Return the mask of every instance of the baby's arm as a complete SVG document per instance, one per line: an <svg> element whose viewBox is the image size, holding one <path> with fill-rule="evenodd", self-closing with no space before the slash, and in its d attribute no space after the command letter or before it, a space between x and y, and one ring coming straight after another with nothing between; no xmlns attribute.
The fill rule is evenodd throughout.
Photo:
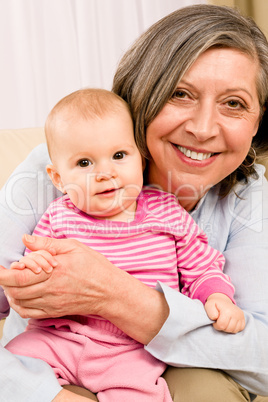
<svg viewBox="0 0 268 402"><path fill-rule="evenodd" d="M212 293L207 299L205 303L205 309L208 316L211 320L215 321L213 327L217 330L230 333L236 333L242 331L245 327L245 319L243 311L239 307L234 304L228 296L222 293Z"/></svg>
<svg viewBox="0 0 268 402"><path fill-rule="evenodd" d="M57 263L55 259L52 254L45 250L39 250L41 251L31 252L22 257L19 261L13 262L10 267L12 269L23 269L27 268L37 274L41 272L42 270L46 272L47 273L51 273L52 269L56 267Z"/></svg>

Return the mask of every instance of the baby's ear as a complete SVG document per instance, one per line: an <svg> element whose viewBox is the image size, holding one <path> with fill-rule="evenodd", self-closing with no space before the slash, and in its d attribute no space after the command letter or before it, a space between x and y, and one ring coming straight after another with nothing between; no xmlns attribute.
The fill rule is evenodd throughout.
<svg viewBox="0 0 268 402"><path fill-rule="evenodd" d="M47 165L46 168L46 170L51 180L55 187L63 193L65 194L66 192L64 188L64 186L61 180L61 178L60 174L59 174L54 166L55 165Z"/></svg>

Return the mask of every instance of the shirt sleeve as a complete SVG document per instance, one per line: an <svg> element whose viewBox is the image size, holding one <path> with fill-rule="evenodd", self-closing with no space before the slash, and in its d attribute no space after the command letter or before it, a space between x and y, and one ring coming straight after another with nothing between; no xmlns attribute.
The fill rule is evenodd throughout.
<svg viewBox="0 0 268 402"><path fill-rule="evenodd" d="M268 271L267 267L268 255L268 197L267 184L260 186L256 185L236 198L233 206L227 198L224 209L229 213L230 228L224 254L226 261L224 270L230 277L236 289L235 297L238 306L242 308L245 314L246 326L244 330L234 335L215 330L207 316L200 301L191 299L169 288L163 284L159 284L159 289L164 293L170 309L169 317L158 334L146 347L149 352L162 361L177 367L200 367L224 370L251 393L262 395L268 395L268 282Z"/></svg>
<svg viewBox="0 0 268 402"><path fill-rule="evenodd" d="M24 246L21 239L24 233L31 233L40 217L51 201L58 196L50 182L47 178L45 167L49 160L47 150L44 143L36 148L29 156L14 172L0 193L0 220L1 224L0 235L0 264L8 268L11 262L20 259L24 251ZM1 346L0 347L0 378L1 400L10 401L33 401L50 402L59 392L61 388L50 366L41 360L27 357L15 356ZM0 319L9 314L9 306L0 286ZM8 328L12 326L11 322L4 326ZM8 341L9 334L5 332L5 337Z"/></svg>

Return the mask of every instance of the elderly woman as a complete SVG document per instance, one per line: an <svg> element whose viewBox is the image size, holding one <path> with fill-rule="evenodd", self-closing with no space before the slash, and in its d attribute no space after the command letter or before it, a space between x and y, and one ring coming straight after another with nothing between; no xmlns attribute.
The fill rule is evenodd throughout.
<svg viewBox="0 0 268 402"><path fill-rule="evenodd" d="M113 90L129 102L134 118L137 144L148 160L146 175L147 181L173 193L207 234L211 245L223 252L226 259L225 271L231 278L236 288L235 301L245 311L246 327L244 331L235 335L215 331L200 302L190 299L159 282L158 289L151 289L111 264L105 257L75 241L24 237L24 243L33 250L46 249L56 254L58 265L50 275L4 269L0 270L0 282L9 297L10 305L23 317L44 318L80 314L97 314L109 320L130 336L144 344L151 354L171 365L165 374L174 401L222 402L253 400L257 394L268 396L268 271L265 263L268 259L268 186L264 176L264 168L255 164L256 158L264 156L268 148L268 139L261 123L268 94L268 43L255 23L229 8L205 5L199 5L178 10L158 22L142 35L122 59L115 76ZM23 253L23 245L19 243L24 232L31 233L46 205L56 196L43 173L48 162L47 149L43 145L34 150L13 176L14 184L1 193L1 244L6 243L1 262L6 267ZM1 397L6 400L85 400L85 396L97 400L92 394L76 389L76 393L84 393L84 397L73 394L70 390L61 389L46 363L28 358L12 356L4 349L1 353ZM13 337L20 329L13 313L6 325L6 336ZM8 202L15 193L19 210L10 209ZM8 306L2 294L1 312L7 314ZM16 181L16 173L27 172L25 179ZM268 398L257 396L255 401L268 401Z"/></svg>

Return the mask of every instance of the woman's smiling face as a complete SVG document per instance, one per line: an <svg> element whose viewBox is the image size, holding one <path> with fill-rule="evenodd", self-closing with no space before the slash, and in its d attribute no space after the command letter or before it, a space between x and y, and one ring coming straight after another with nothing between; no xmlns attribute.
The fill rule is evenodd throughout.
<svg viewBox="0 0 268 402"><path fill-rule="evenodd" d="M165 190L176 194L181 204L188 210L192 209L205 192L212 186L218 183L235 170L244 160L251 145L252 138L257 132L260 114L260 109L256 85L256 79L258 71L258 64L249 56L235 49L227 48L212 48L200 55L178 84L173 96L147 128L147 145L152 158L149 164L149 182L160 186Z"/></svg>

